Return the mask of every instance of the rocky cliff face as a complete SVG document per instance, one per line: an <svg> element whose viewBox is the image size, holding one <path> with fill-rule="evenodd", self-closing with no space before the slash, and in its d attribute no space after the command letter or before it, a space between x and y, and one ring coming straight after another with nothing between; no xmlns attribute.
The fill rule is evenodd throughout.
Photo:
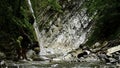
<svg viewBox="0 0 120 68"><path fill-rule="evenodd" d="M40 55L51 55L55 54L55 56L58 54L64 56L65 56L66 59L70 60L77 57L77 58L81 55L79 50L83 49L85 48L80 48L81 45L84 44L84 46L88 46L89 48L84 50L92 49L90 50L94 52L94 48L93 46L93 50L91 46L97 42L104 43L104 41L107 41L115 39L119 37L119 29L118 18L120 16L115 14L117 13L119 14L118 6L119 7L117 2L111 2L113 1L108 2L99 0L100 1L88 0L49 0L45 0L47 1L40 0L38 4L37 2L37 6L35 10L35 11L37 26L39 29L39 31L37 33L40 35L38 36L41 49ZM103 46L101 44L98 48L98 51L102 51L104 52ZM97 57L98 60L98 56L94 54L94 56L92 53L92 57ZM108 5L112 5L111 7L106 6ZM113 28L117 29L118 30L113 30ZM110 48L106 46L108 45L104 45L107 47L105 48ZM113 12L113 15L110 13ZM113 5L115 4L117 4L118 5ZM87 57L90 59L92 58ZM44 2L44 6L43 4ZM115 25L114 23L115 21ZM116 11L113 11L114 10ZM111 25L112 24L114 25ZM96 53L97 55L97 52ZM70 53L72 54L69 54Z"/></svg>
<svg viewBox="0 0 120 68"><path fill-rule="evenodd" d="M120 15L120 6L118 1L117 0L113 1L108 1L96 0L98 1L92 0L19 0L13 1L1 0L0 5L0 30L1 28L0 35L0 51L5 52L7 56L8 55L14 55L11 53L15 53L15 50L16 44L14 44L19 36L23 33L21 33L22 28L24 32L30 37L32 41L36 39L35 37L35 33L36 32L37 39L39 43L41 50L40 55L56 55L54 56L60 55L65 56L67 53L68 55L66 57L72 56L68 53L71 53L75 55L75 57L76 57L80 56L81 50L85 48L80 48L81 45L88 46L93 52L100 51L103 47L103 50L108 48L110 48L106 45L103 46L104 42L114 41L114 39L118 39L119 41L120 35L120 23L119 25L120 19L119 21ZM114 44L116 42L114 42L109 44L113 47L119 45L120 43ZM116 47L111 49L116 49ZM94 47L93 43L94 44L96 45ZM34 27L34 29L33 30L33 25ZM119 51L119 49L116 50Z"/></svg>
<svg viewBox="0 0 120 68"><path fill-rule="evenodd" d="M88 34L91 28L93 23L92 21L92 17L88 17L86 13L87 8L82 8L81 6L83 5L84 1L85 0L73 0L75 1L71 0L67 0L63 1L59 1L60 6L61 4L61 9L59 9L60 11L52 9L52 6L50 5L46 6L46 8L45 9L37 8L41 10L40 11L36 11L37 13L36 12L37 22L39 26L37 27L40 28L39 35L40 41L39 39L41 49L41 53L39 54L44 55L56 54L60 54L62 55L67 53L77 48L79 48L80 45L85 43L87 39Z"/></svg>

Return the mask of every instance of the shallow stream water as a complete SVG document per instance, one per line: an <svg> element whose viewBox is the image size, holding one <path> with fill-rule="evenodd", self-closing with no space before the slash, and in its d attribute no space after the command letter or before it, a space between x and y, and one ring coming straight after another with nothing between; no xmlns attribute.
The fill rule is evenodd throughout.
<svg viewBox="0 0 120 68"><path fill-rule="evenodd" d="M120 68L120 67L115 65L116 64L106 64L99 62L92 62L94 63L88 62L59 62L61 63L56 62L52 63L54 62L44 61L22 61L16 62L10 61L6 61L6 66L0 67L1 68Z"/></svg>

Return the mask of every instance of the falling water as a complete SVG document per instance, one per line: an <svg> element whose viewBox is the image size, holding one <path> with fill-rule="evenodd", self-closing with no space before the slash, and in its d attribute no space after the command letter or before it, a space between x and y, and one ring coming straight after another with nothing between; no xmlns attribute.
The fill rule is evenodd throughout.
<svg viewBox="0 0 120 68"><path fill-rule="evenodd" d="M35 20L34 22L34 26L38 41L39 41L40 48L41 50L40 54L43 55L60 54L64 55L65 54L77 48L87 40L87 35L89 32L91 28L91 22L90 24L91 18L88 17L86 13L86 8L81 9L81 11L77 11L83 2L78 0L71 2L72 3L77 5L73 8L73 9L69 11L67 9L64 13L64 17L63 15L61 16L57 16L57 14L53 14L54 18L50 20L49 21L50 16L52 16L52 13L46 13L49 9L49 8L44 11L40 12L37 12L42 15L37 16L37 21L38 23L37 22L36 24L36 20L32 6L30 0L28 0L29 7L32 14ZM49 20L48 27L46 27L40 31L39 30L38 28L41 24L47 24L44 22L48 21ZM40 18L38 17L41 16ZM39 24L39 26L37 25L38 24ZM43 19L45 20L42 20Z"/></svg>
<svg viewBox="0 0 120 68"><path fill-rule="evenodd" d="M60 25L63 25L59 27L59 26L57 27L56 25L52 25L52 26L48 32L46 34L45 30L42 30L41 33L42 36L41 37L42 40L40 44L42 44L44 46L44 50L46 50L46 53L43 54L49 54L47 53L51 54L55 54L57 53L61 54L66 53L75 49L79 47L79 45L84 43L86 39L87 35L88 31L89 33L90 26L89 28L85 30L85 27L86 29L89 23L88 22L89 20L87 16L84 16L84 17L80 19L81 16L78 14L75 15L65 23ZM51 35L49 36L46 35ZM83 21L80 21L81 20Z"/></svg>
<svg viewBox="0 0 120 68"><path fill-rule="evenodd" d="M43 47L44 53L40 53L43 55L47 55L56 54L54 55L58 54L63 55L75 49L79 48L80 45L85 43L87 39L87 36L91 28L91 26L92 23L89 22L93 19L91 18L89 18L86 13L86 8L84 8L79 11L78 10L82 3L83 3L82 0L81 1L78 0L72 1L71 4L71 6L73 2L74 6L75 4L77 5L70 10L70 11L68 10L64 11L64 15L58 16L57 15L59 14L53 14L54 19L50 19L52 13L46 12L50 9L45 10L47 11L43 13L39 12L39 14L42 14L38 16L41 16L41 19L44 18L41 22L38 23L43 23L47 24L44 22L49 21L48 26L41 30L40 33L41 37L40 35L41 42L40 40L40 45L44 46ZM37 19L37 21L41 21L38 19Z"/></svg>
<svg viewBox="0 0 120 68"><path fill-rule="evenodd" d="M29 5L29 8L31 12L33 17L34 17L34 24L33 25L36 33L37 39L39 43L39 46L40 44L40 33L38 27L38 23L37 25L36 19L33 8L32 7L31 1L29 0L27 0ZM40 46L40 47L41 51L43 51L42 48L43 50L43 46Z"/></svg>

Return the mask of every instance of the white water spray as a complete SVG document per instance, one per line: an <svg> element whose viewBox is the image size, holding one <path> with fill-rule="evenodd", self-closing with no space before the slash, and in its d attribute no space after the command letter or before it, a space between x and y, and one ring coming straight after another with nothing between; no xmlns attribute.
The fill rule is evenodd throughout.
<svg viewBox="0 0 120 68"><path fill-rule="evenodd" d="M41 36L39 30L39 29L37 24L35 15L33 10L32 5L30 0L27 0L29 5L29 8L31 12L33 17L34 17L34 22L33 27L34 27L37 38L38 42L40 46L40 50L43 51L42 48L43 50L43 46L41 45L40 44L40 40L41 42L40 37Z"/></svg>
<svg viewBox="0 0 120 68"><path fill-rule="evenodd" d="M87 38L87 35L90 30L91 25L89 25L89 23L91 20L91 18L88 18L87 14L86 16L86 9L81 9L80 13L79 11L75 11L73 10L74 13L71 13L71 11L67 13L61 17L57 17L56 13L52 21L52 18L48 24L49 25L49 30L44 29L40 32L38 28L39 27L36 22L36 20L33 9L32 10L32 6L30 0L27 0L29 5L30 10L33 16L35 21L34 22L34 26L33 24L36 34L37 38L39 42L41 53L40 51L40 55L56 55L57 57L57 53L59 55L63 55L63 57L65 53L66 54L71 51L75 49L79 48L79 46L85 42ZM45 23L48 20L51 15L47 14L48 13L43 14L40 12L41 15L39 16L44 17ZM37 22L40 24L41 22L42 21ZM75 7L74 9L76 9ZM43 10L42 12L44 12ZM56 18L56 22L55 20ZM80 8L80 5L79 6Z"/></svg>

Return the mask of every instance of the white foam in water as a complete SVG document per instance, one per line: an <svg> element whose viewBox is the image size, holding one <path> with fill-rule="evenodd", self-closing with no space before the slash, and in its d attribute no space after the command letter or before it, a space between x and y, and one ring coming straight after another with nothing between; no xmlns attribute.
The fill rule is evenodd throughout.
<svg viewBox="0 0 120 68"><path fill-rule="evenodd" d="M51 28L49 28L48 32L44 31L46 30L44 29L40 32L38 28L39 28L39 27L36 22L36 20L33 9L32 10L32 6L30 0L28 0L28 2L29 6L34 18L35 18L34 26L37 38L39 42L40 48L41 52L40 50L40 55L45 55L56 54L60 54L69 52L70 50L78 48L80 44L84 43L86 39L86 36L89 31L88 32L89 28L86 30L83 29L87 27L90 20L85 13L86 13L86 9L81 9L83 10L79 13L75 12L77 13L75 14L68 19L68 18L70 15L70 13L69 13L64 16L66 18L62 19L59 17L55 20L58 22L54 22L58 24L58 26L54 25L56 24L51 24L55 21L53 20L52 22L52 20L49 22L51 26ZM65 21L66 20L68 21Z"/></svg>

